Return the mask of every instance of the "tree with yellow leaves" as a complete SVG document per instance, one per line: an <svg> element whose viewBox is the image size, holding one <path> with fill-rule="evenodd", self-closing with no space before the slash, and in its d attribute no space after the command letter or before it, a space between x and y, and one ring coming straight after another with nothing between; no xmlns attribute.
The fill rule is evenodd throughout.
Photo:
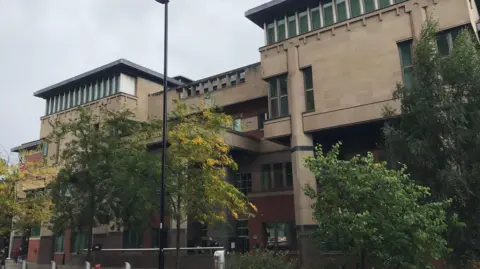
<svg viewBox="0 0 480 269"><path fill-rule="evenodd" d="M44 191L47 184L56 178L57 172L56 167L50 164L45 160L33 161L29 161L26 157L33 152L22 152L19 159L24 161L17 164L10 164L8 160L0 158L0 234L9 232L13 229L23 232L34 227L38 227L49 220L51 201L48 193ZM12 219L14 221L12 228Z"/></svg>
<svg viewBox="0 0 480 269"><path fill-rule="evenodd" d="M167 176L166 191L169 203L170 215L176 222L176 233L177 259L176 268L179 268L179 246L180 236L179 232L181 224L186 221L187 216L199 222L211 224L226 221L230 215L237 219L239 215L246 216L252 216L256 209L237 188L225 180L227 169L236 170L238 166L229 154L230 148L221 137L226 127L232 125L232 118L212 106L208 106L203 103L198 106L189 106L176 102L169 119L167 143L168 141Z"/></svg>

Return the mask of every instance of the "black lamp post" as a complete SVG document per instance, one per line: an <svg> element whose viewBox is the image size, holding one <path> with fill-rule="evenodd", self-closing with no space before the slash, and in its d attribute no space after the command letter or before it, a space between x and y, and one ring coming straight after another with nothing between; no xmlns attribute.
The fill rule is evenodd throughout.
<svg viewBox="0 0 480 269"><path fill-rule="evenodd" d="M168 54L168 6L169 0L154 0L157 2L165 5L165 9L164 48L164 79L163 102L163 116L162 151L162 170L161 179L160 202L160 216L159 239L159 246L158 269L165 269L165 257L164 253L163 248L165 248L166 237L165 216L165 193L166 161L167 129L167 103L168 81L168 77L167 73L168 69L167 63L168 64L167 58Z"/></svg>

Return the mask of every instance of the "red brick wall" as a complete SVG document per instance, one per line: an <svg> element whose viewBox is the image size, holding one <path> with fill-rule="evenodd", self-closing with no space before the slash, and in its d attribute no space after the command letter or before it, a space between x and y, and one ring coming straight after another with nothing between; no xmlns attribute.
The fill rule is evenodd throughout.
<svg viewBox="0 0 480 269"><path fill-rule="evenodd" d="M250 200L257 208L258 210L255 218L251 218L249 221L249 225L250 247L253 248L257 244L262 245L264 241L263 226L263 222L268 222L295 221L294 202L293 195L279 195L277 196L272 196L252 198ZM258 239L253 239L255 235Z"/></svg>
<svg viewBox="0 0 480 269"><path fill-rule="evenodd" d="M29 262L37 262L38 258L38 254L39 248L40 238L30 238L29 243L28 249L27 260Z"/></svg>
<svg viewBox="0 0 480 269"><path fill-rule="evenodd" d="M42 158L43 157L42 152L39 152L35 153L25 156L26 161L29 162L33 162L40 161Z"/></svg>

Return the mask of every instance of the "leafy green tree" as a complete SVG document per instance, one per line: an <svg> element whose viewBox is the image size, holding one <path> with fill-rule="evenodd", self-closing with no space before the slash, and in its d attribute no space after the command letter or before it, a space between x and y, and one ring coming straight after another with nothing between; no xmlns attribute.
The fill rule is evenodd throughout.
<svg viewBox="0 0 480 269"><path fill-rule="evenodd" d="M204 223L213 224L226 221L229 216L236 218L240 215L249 217L256 210L254 205L247 202L246 196L234 186L225 180L227 169L236 169L237 165L229 154L230 149L222 137L225 127L232 124L232 118L226 114L218 112L215 107L211 107L202 103L198 106L189 106L177 102L170 116L168 130L167 185L166 190L168 195L170 215L176 222L177 269L179 268L180 226L187 220L187 216L194 220Z"/></svg>
<svg viewBox="0 0 480 269"><path fill-rule="evenodd" d="M477 39L466 30L459 34L454 43L453 49L447 56L437 49L437 23L431 19L426 22L420 38L414 48L413 63L413 79L411 87L399 86L393 97L401 103L401 114L398 120L391 121L384 129L387 151L390 159L406 164L408 168L408 172L415 181L430 188L432 195L429 199L433 201L441 201L451 198L453 203L447 214L458 215L459 220L466 225L452 226L448 233L449 247L453 249L452 256L453 261L463 263L480 256L480 242L476 239L480 232L480 202L480 138L480 53ZM397 112L387 109L387 116Z"/></svg>
<svg viewBox="0 0 480 269"><path fill-rule="evenodd" d="M88 229L88 248L87 259L91 261L92 234L93 228L98 225L105 225L122 226L139 230L150 224L158 203L157 192L152 186L157 186L158 161L146 151L146 146L151 137L156 137L153 126L132 120L134 115L130 110L110 111L103 106L99 114L80 107L77 115L72 120L62 122L58 120L52 123L53 131L49 137L50 141L60 141L60 148L57 155L53 159L58 161L62 168L57 179L50 186L54 205L52 219L53 229L57 234L69 228L74 229Z"/></svg>
<svg viewBox="0 0 480 269"><path fill-rule="evenodd" d="M447 227L445 209L449 203L445 201L431 203L425 202L429 197L429 189L415 184L406 173L406 167L396 170L387 169L387 163L376 163L371 152L365 158L358 155L347 161L338 159L341 142L333 147L332 151L324 154L320 145L316 148L318 155L306 158L306 167L310 169L317 179L320 191L315 190L307 185L306 194L315 201L314 208L314 217L319 226L314 235L322 248L328 247L340 251L345 255L359 258L362 269L372 266L376 268L402 268L409 269L430 268L433 260L441 258L447 251L446 241L443 237Z"/></svg>

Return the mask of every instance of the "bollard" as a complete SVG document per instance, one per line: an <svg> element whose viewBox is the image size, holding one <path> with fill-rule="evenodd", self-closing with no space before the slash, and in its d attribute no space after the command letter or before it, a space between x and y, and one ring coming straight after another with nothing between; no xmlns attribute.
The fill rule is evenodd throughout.
<svg viewBox="0 0 480 269"><path fill-rule="evenodd" d="M224 250L217 250L219 251L215 251L214 256L214 263L215 269L225 269L225 257L226 251Z"/></svg>
<svg viewBox="0 0 480 269"><path fill-rule="evenodd" d="M56 262L55 261L51 261L51 269L56 269Z"/></svg>
<svg viewBox="0 0 480 269"><path fill-rule="evenodd" d="M131 267L130 263L126 262L125 263L125 269L131 269Z"/></svg>
<svg viewBox="0 0 480 269"><path fill-rule="evenodd" d="M26 261L22 261L22 269L27 269L27 265Z"/></svg>
<svg viewBox="0 0 480 269"><path fill-rule="evenodd" d="M91 265L87 260L85 263L85 269L91 269Z"/></svg>

